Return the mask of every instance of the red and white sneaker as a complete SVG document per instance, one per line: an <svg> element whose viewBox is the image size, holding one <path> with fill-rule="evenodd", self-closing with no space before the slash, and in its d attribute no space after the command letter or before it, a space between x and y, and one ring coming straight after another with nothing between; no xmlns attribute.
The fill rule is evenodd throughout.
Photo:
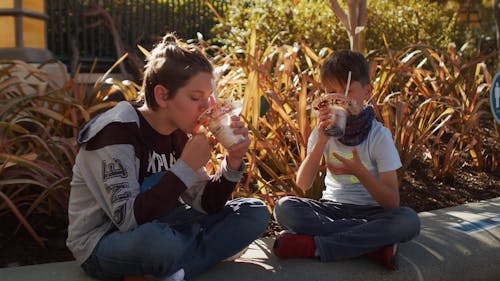
<svg viewBox="0 0 500 281"><path fill-rule="evenodd" d="M316 247L315 242L313 236L308 235L296 234L284 231L276 237L273 247L273 251L276 256L282 259L293 258L314 258L315 256Z"/></svg>
<svg viewBox="0 0 500 281"><path fill-rule="evenodd" d="M398 252L399 244L396 243L382 248L378 250L365 254L365 256L374 260L382 263L387 269L392 270L396 270L397 268L397 261L398 263L397 256Z"/></svg>

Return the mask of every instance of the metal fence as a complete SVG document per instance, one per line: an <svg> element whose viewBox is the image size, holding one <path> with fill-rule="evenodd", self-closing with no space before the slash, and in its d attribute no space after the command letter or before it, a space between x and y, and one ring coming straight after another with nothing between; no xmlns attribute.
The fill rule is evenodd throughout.
<svg viewBox="0 0 500 281"><path fill-rule="evenodd" d="M214 14L204 2L209 2L221 16L229 4L227 0L92 0L46 0L46 10L49 17L48 24L48 48L57 58L69 66L73 64L80 64L83 72L89 68L92 62L96 59L98 68L107 69L121 54L117 54L118 50L133 51L138 51L137 44L149 49L167 32L175 32L178 37L185 39L195 38L198 31L206 38L210 38L210 30L217 22Z"/></svg>

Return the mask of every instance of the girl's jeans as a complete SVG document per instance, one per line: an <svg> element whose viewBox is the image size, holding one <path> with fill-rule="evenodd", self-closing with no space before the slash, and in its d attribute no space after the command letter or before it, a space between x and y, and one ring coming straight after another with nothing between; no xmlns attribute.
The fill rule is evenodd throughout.
<svg viewBox="0 0 500 281"><path fill-rule="evenodd" d="M420 221L418 216L412 209L403 207L386 210L378 206L369 206L346 204L325 200L319 201L305 198L291 197L283 197L277 203L274 209L274 216L277 222L285 229L296 233L314 236L316 247L322 261L334 261L356 257L395 243L409 241L420 232Z"/></svg>
<svg viewBox="0 0 500 281"><path fill-rule="evenodd" d="M228 201L224 209L214 214L209 215L203 214L185 205L176 208L171 211L162 219L140 225L128 232L113 231L104 236L96 246L91 256L82 264L82 268L91 276L104 280L121 280L124 276L139 275L152 275L161 278L172 274L182 268L185 272L186 280L223 260L234 255L246 247L263 233L269 221L269 213L264 203L260 200L247 198L240 198Z"/></svg>

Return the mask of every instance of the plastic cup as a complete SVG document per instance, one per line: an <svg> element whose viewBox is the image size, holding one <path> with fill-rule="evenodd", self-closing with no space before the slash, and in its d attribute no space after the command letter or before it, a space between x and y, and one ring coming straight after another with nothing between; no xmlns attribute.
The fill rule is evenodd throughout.
<svg viewBox="0 0 500 281"><path fill-rule="evenodd" d="M321 108L328 107L331 113L331 118L330 123L326 129L325 127L324 133L329 136L336 138L340 138L344 136L348 113L345 107L349 104L347 100L342 95L338 94L323 94L313 102L313 108L316 110L320 110Z"/></svg>
<svg viewBox="0 0 500 281"><path fill-rule="evenodd" d="M338 105L332 105L330 106L331 118L330 125L324 130L325 134L332 137L336 138L340 138L344 136L347 118L347 110L342 107Z"/></svg>
<svg viewBox="0 0 500 281"><path fill-rule="evenodd" d="M200 116L198 120L201 125L208 130L223 147L227 149L235 144L244 140L244 135L234 134L234 129L230 127L231 117L233 110L230 104L226 103L219 103L213 105L203 113Z"/></svg>

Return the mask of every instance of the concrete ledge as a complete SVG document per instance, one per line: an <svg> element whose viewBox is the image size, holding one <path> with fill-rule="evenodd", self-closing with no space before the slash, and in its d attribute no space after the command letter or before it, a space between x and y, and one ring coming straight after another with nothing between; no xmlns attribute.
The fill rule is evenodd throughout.
<svg viewBox="0 0 500 281"><path fill-rule="evenodd" d="M26 62L33 63L40 63L55 59L54 56L49 50L45 49L33 48L21 47L19 48L0 48L0 59L11 59L22 60Z"/></svg>
<svg viewBox="0 0 500 281"><path fill-rule="evenodd" d="M402 244L400 248L399 270L393 272L368 259L361 258L338 262L324 263L314 260L299 259L291 260L279 260L271 253L273 238L265 238L254 241L242 257L233 262L223 262L212 269L196 277L193 281L227 281L231 280L246 281L282 281L363 280L396 280L400 281L445 280L500 280L500 198L450 208L420 213L422 224L421 234L413 241ZM0 281L30 281L34 280L47 281L89 281L94 280L83 273L75 262L56 263L0 269Z"/></svg>

